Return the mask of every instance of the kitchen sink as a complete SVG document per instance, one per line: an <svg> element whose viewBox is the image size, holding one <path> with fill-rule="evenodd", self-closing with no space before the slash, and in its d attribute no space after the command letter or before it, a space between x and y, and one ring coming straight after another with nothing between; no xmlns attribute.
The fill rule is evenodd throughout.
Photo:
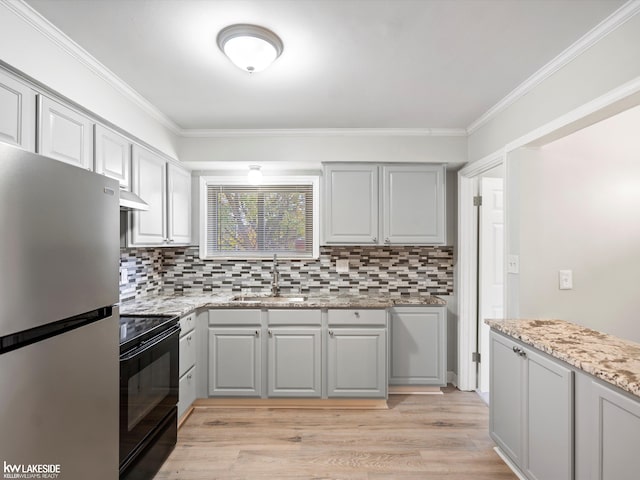
<svg viewBox="0 0 640 480"><path fill-rule="evenodd" d="M263 302L270 303L284 303L299 302L303 302L308 298L304 296L258 296L260 295L252 296L243 296L235 296L230 300L234 302L247 303L259 303Z"/></svg>

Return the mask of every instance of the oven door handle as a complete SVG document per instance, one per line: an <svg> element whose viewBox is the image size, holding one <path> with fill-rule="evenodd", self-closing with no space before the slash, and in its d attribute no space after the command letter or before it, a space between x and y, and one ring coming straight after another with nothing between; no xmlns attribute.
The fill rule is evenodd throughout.
<svg viewBox="0 0 640 480"><path fill-rule="evenodd" d="M120 357L120 362L124 362L128 361L150 349L154 348L155 346L164 341L170 337L179 333L180 329L180 325L179 324L172 327L168 332L157 338L152 341L143 344L132 351L128 352Z"/></svg>

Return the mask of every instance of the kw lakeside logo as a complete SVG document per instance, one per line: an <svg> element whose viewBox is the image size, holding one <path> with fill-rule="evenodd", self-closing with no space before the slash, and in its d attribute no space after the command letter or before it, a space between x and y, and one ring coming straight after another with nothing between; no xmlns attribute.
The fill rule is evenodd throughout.
<svg viewBox="0 0 640 480"><path fill-rule="evenodd" d="M3 464L3 479L58 479L61 473L61 468L60 464L11 464L4 461Z"/></svg>

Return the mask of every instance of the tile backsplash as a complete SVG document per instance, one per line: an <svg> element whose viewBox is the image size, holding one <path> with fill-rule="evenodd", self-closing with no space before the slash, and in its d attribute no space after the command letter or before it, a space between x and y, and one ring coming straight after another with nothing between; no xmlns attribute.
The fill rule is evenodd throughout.
<svg viewBox="0 0 640 480"><path fill-rule="evenodd" d="M451 295L453 291L453 247L411 246L342 246L338 247L321 247L319 260L279 260L280 285L282 293L328 293L336 292L356 294L377 292L399 296L417 294ZM161 292L167 293L240 292L249 289L254 292L266 292L270 289L272 260L242 260L238 259L200 260L197 247L180 248L121 249L121 267L127 268L129 275L129 283L120 287L121 301ZM337 273L335 264L338 259L347 260L349 265L349 273Z"/></svg>

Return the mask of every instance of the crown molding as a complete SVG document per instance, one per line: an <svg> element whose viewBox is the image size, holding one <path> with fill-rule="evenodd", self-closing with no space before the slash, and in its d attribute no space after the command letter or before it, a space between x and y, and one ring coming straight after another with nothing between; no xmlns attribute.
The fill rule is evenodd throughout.
<svg viewBox="0 0 640 480"><path fill-rule="evenodd" d="M156 120L175 134L179 134L181 130L179 126L163 113L155 106L94 57L45 18L23 0L4 2L7 7L41 34L53 42L65 52L88 68L101 79L106 82Z"/></svg>
<svg viewBox="0 0 640 480"><path fill-rule="evenodd" d="M640 12L640 0L630 0L604 20L593 28L560 54L536 72L478 118L467 127L467 133L471 134L529 92L534 88L616 29Z"/></svg>
<svg viewBox="0 0 640 480"><path fill-rule="evenodd" d="M218 138L241 137L329 137L338 136L349 137L378 136L401 137L467 137L467 129L429 128L293 128L291 129L181 129L179 133L182 137L197 138Z"/></svg>

